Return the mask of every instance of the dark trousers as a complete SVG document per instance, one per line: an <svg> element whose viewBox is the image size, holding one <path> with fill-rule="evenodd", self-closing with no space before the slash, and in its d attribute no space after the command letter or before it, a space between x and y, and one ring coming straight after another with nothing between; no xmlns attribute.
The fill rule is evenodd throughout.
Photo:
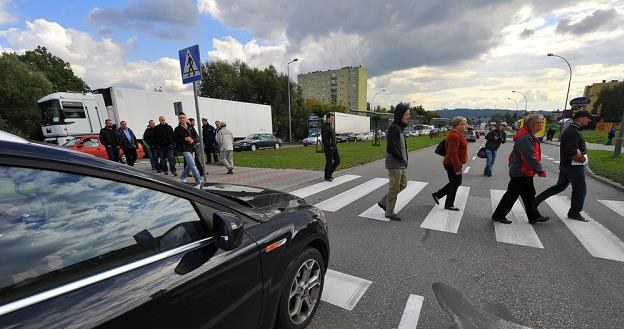
<svg viewBox="0 0 624 329"><path fill-rule="evenodd" d="M206 164L212 163L211 162L211 155L212 157L212 161L213 159L216 164L220 164L219 163L218 153L217 152L207 148L204 148L206 156Z"/></svg>
<svg viewBox="0 0 624 329"><path fill-rule="evenodd" d="M615 136L609 136L606 145L612 145L612 141L614 137Z"/></svg>
<svg viewBox="0 0 624 329"><path fill-rule="evenodd" d="M339 165L340 163L340 159L337 147L332 148L324 150L326 162L325 167L324 178L327 179L331 178L334 172Z"/></svg>
<svg viewBox="0 0 624 329"><path fill-rule="evenodd" d="M529 220L534 220L541 216L537 209L537 204L535 198L536 191L534 186L533 177L512 177L508 185L508 187L500 202L496 208L492 217L496 219L503 219L511 210L519 196L522 200Z"/></svg>
<svg viewBox="0 0 624 329"><path fill-rule="evenodd" d="M571 206L567 215L577 215L582 211L587 191L585 179L585 166L560 166L560 170L557 183L553 186L540 193L536 198L536 204L538 205L550 197L564 191L571 183L572 187Z"/></svg>
<svg viewBox="0 0 624 329"><path fill-rule="evenodd" d="M125 153L126 161L127 165L131 166L135 166L134 165L137 159L137 153L135 148L130 148L126 149L123 149L124 155Z"/></svg>
<svg viewBox="0 0 624 329"><path fill-rule="evenodd" d="M150 160L151 168L152 170L157 168L158 166L158 153L155 147L150 147L146 149L147 151L148 156Z"/></svg>
<svg viewBox="0 0 624 329"><path fill-rule="evenodd" d="M109 160L117 162L119 162L117 149L114 147L106 147L107 155Z"/></svg>
<svg viewBox="0 0 624 329"><path fill-rule="evenodd" d="M435 193L438 198L442 198L442 197L446 196L445 204L445 208L454 206L454 203L457 191L462 182L462 175L456 175L452 165L444 165L445 170L446 170L449 182L441 189L436 192Z"/></svg>
<svg viewBox="0 0 624 329"><path fill-rule="evenodd" d="M158 169L158 170L163 172L166 173L168 172L167 167L167 161L169 164L169 168L172 173L176 173L175 163L174 156L174 151L173 147L159 147L158 150L159 155L160 159L160 163Z"/></svg>

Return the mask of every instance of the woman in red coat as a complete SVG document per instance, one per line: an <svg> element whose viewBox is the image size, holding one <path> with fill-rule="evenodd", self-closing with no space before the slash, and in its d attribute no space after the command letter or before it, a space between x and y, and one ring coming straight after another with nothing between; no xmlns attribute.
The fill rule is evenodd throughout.
<svg viewBox="0 0 624 329"><path fill-rule="evenodd" d="M455 207L454 204L456 193L462 182L462 166L468 161L467 146L467 141L464 135L466 129L467 119L463 117L459 116L452 119L451 124L452 128L446 139L446 154L443 160L443 165L447 173L449 183L439 190L432 194L434 201L439 205L439 200L446 195L445 209L453 211L459 211L459 208Z"/></svg>

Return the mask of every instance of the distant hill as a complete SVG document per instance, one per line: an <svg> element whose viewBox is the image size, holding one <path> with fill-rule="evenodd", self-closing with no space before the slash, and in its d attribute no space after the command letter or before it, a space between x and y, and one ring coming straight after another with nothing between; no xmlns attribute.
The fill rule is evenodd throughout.
<svg viewBox="0 0 624 329"><path fill-rule="evenodd" d="M515 113L519 118L525 111L518 111L503 109L476 109L458 108L456 109L439 110L435 111L441 118L452 118L458 116L462 116L472 120L477 120L486 121L494 115L497 114L503 115L510 114L513 116Z"/></svg>

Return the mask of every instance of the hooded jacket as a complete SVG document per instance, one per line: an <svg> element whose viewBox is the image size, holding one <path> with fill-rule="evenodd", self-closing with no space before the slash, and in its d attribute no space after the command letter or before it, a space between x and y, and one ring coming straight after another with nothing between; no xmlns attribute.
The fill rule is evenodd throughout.
<svg viewBox="0 0 624 329"><path fill-rule="evenodd" d="M392 169L407 168L408 161L407 145L403 131L406 126L401 120L404 114L408 109L407 106L397 106L394 113L394 120L388 129L387 139L386 158L385 163L387 169Z"/></svg>
<svg viewBox="0 0 624 329"><path fill-rule="evenodd" d="M526 127L522 127L514 136L514 146L509 158L509 173L510 177L534 177L536 173L543 171L540 161L541 161L541 152L540 143Z"/></svg>

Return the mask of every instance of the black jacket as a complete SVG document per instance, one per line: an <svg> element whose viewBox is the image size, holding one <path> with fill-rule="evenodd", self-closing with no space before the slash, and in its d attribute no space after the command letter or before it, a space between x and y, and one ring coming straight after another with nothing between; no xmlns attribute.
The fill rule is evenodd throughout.
<svg viewBox="0 0 624 329"><path fill-rule="evenodd" d="M146 144L148 147L152 147L154 146L153 142L153 138L152 136L153 132L153 128L148 127L145 131L144 131L142 140L144 145Z"/></svg>
<svg viewBox="0 0 624 329"><path fill-rule="evenodd" d="M178 125L174 130L176 146L176 149L181 152L195 152L195 144L198 140L197 137L197 133L193 134L194 129L190 125L185 128L181 125ZM189 144L185 139L187 137L192 137L194 142Z"/></svg>
<svg viewBox="0 0 624 329"><path fill-rule="evenodd" d="M159 124L154 127L152 131L152 139L153 145L160 147L166 147L175 145L175 140L173 128L166 123L164 124Z"/></svg>
<svg viewBox="0 0 624 329"><path fill-rule="evenodd" d="M106 147L115 147L117 146L116 135L116 131L114 128L108 129L107 127L103 127L100 131L99 137L101 144L102 144Z"/></svg>
<svg viewBox="0 0 624 329"><path fill-rule="evenodd" d="M579 151L584 155L587 154L587 148L583 137L581 133L581 127L575 123L571 123L569 127L564 130L560 137L560 166L565 167L570 167L572 162L571 158Z"/></svg>
<svg viewBox="0 0 624 329"><path fill-rule="evenodd" d="M402 163L406 168L408 161L407 146L407 142L403 134L406 126L401 120L407 108L399 107L397 105L397 109L395 109L394 118L393 122L388 129L387 138L387 145L386 149L387 155L391 156L394 161L390 162L398 161ZM386 163L387 165L389 160L387 157ZM401 140L403 140L403 145L401 145Z"/></svg>
<svg viewBox="0 0 624 329"><path fill-rule="evenodd" d="M333 129L329 123L325 122L324 122L321 127L321 137L325 152L326 151L332 151L335 147L336 149L336 137L334 129Z"/></svg>
<svg viewBox="0 0 624 329"><path fill-rule="evenodd" d="M216 130L212 125L208 124L203 126L202 127L203 140L205 148L211 153L215 153L217 151L216 136Z"/></svg>
<svg viewBox="0 0 624 329"><path fill-rule="evenodd" d="M485 137L486 141L485 148L488 149L496 151L499 148L501 144L506 142L506 133L502 132L498 129L494 129L487 133Z"/></svg>
<svg viewBox="0 0 624 329"><path fill-rule="evenodd" d="M117 144L120 148L125 150L128 149L134 149L138 147L138 142L136 137L132 130L129 127L128 129L130 137L130 140L128 140L123 130L119 129L116 133Z"/></svg>

